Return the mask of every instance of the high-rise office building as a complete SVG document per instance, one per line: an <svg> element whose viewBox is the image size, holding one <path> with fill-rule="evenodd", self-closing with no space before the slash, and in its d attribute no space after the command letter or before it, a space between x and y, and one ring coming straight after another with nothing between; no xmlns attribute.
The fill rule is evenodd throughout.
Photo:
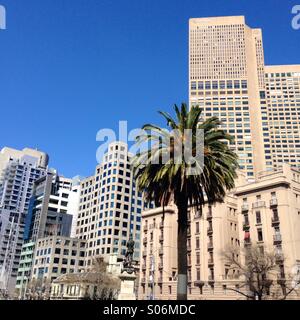
<svg viewBox="0 0 300 320"><path fill-rule="evenodd" d="M235 141L230 147L238 153L240 168L245 171L250 181L261 171L270 170L283 162L287 162L295 166L299 166L299 126L300 122L299 111L300 106L299 91L299 65L287 66L265 66L262 36L262 31L256 28L252 29L245 24L245 18L241 16L231 16L227 17L201 18L190 19L189 26L189 96L190 106L198 106L203 109L203 119L216 115L222 122L222 128L235 137Z"/></svg>
<svg viewBox="0 0 300 320"><path fill-rule="evenodd" d="M135 241L135 250L134 259L139 260L141 213L146 207L141 195L137 190L130 165L130 160L132 156L128 151L128 145L122 142L116 142L109 145L108 152L104 155L102 163L97 165L95 175L86 179L81 182L81 192L76 236L87 241L87 251L86 264L87 268L91 265L93 256L100 255L108 259L111 253L117 253L119 258L124 257L126 250L126 244L131 233Z"/></svg>
<svg viewBox="0 0 300 320"><path fill-rule="evenodd" d="M271 153L274 167L281 166L283 162L287 162L294 166L299 167L300 163L300 65L281 65L277 66L265 66L265 74L266 96L268 109L267 110L267 116L269 129Z"/></svg>
<svg viewBox="0 0 300 320"><path fill-rule="evenodd" d="M226 17L190 19L189 30L189 98L190 106L198 106L203 109L203 118L218 117L222 122L222 128L235 137L235 142L229 146L239 154L239 166L245 173L245 179L240 175L235 189L228 193L223 202L210 207L205 205L200 216L192 210L189 214L188 249L188 296L197 299L242 299L230 289L238 289L244 279L228 263L223 254L230 246L234 248L240 263L245 263L245 259L243 247L259 246L275 253L278 269L274 274L273 293L278 289L275 285L289 282L300 269L299 262L300 246L296 230L299 226L299 196L298 192L299 172L283 163L287 162L294 166L299 166L299 111L300 105L299 84L300 66L265 66L261 30L249 28L245 23L244 17ZM159 299L176 298L177 253L174 244L177 240L176 215L176 207L170 206L163 217L161 208L143 212L143 245L141 254L139 298L148 298L152 295ZM297 293L289 298L297 298Z"/></svg>
<svg viewBox="0 0 300 320"><path fill-rule="evenodd" d="M30 149L25 149L21 151L8 148L1 149L0 160L1 171L0 182L0 289L6 292L12 293L15 286L17 271L23 240L25 220L32 194L34 182L42 176L46 174L46 167L48 163L48 157L45 153Z"/></svg>
<svg viewBox="0 0 300 320"><path fill-rule="evenodd" d="M71 236L72 219L77 220L79 197L79 192L78 183L74 186L72 180L58 175L56 172L48 172L47 175L37 180L34 185L33 197L31 199L27 217L24 238L25 241L36 241L36 239L51 235L56 235Z"/></svg>
<svg viewBox="0 0 300 320"><path fill-rule="evenodd" d="M60 176L53 170L49 170L46 175L35 181L34 186L33 195L31 199L26 220L24 238L24 243L22 249L16 284L16 288L21 293L24 291L32 274L32 262L34 258L35 246L38 239L50 236L63 236L68 237L76 232L74 229L72 233L73 218L76 226L78 210L80 186L77 181Z"/></svg>
<svg viewBox="0 0 300 320"><path fill-rule="evenodd" d="M244 170L250 179L258 172L266 169L266 166L271 166L271 159L267 158L263 145L262 120L260 105L260 90L263 90L264 72L264 66L261 29L250 29L245 23L244 17L239 16L235 17L203 18L190 19L189 26L189 90L190 106L198 106L203 109L203 118L217 116L222 122L222 127L235 137L235 142L230 147L238 153L240 168Z"/></svg>
<svg viewBox="0 0 300 320"><path fill-rule="evenodd" d="M0 174L5 167L6 167L9 162L14 161L20 160L24 155L30 156L36 159L37 163L38 166L43 168L47 167L49 159L48 155L46 153L39 151L35 149L27 148L22 149L24 150L19 150L7 147L4 147L0 152Z"/></svg>

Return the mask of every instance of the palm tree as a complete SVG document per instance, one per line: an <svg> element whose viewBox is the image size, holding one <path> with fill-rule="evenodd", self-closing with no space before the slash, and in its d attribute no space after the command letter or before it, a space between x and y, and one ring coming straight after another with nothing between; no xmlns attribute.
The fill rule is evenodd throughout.
<svg viewBox="0 0 300 320"><path fill-rule="evenodd" d="M190 205L196 206L200 210L205 203L212 204L223 199L226 192L234 187L234 182L238 165L237 160L237 155L231 151L225 141L231 142L234 138L219 128L220 122L216 116L201 122L201 109L193 106L188 112L187 107L183 102L180 109L175 105L176 120L166 112L158 112L164 117L171 132L154 125L147 124L142 127L143 131L136 139L139 145L152 143L151 149L138 152L132 162L138 189L143 193L146 201L153 202L158 206L165 206L173 202L177 208L178 215L177 262L178 277L177 282L177 300L187 300L187 246L188 210ZM196 148L199 143L198 138L199 129L203 129L203 147L204 160L196 158L193 164L186 160L178 161L179 148L182 156L187 149L191 149L192 155L196 155ZM192 143L188 144L186 132L191 132ZM190 174L192 168L199 170L194 174Z"/></svg>

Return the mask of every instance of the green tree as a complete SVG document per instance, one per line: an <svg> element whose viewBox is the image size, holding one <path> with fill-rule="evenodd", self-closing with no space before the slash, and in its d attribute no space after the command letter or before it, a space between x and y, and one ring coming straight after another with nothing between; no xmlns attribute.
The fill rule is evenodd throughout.
<svg viewBox="0 0 300 320"><path fill-rule="evenodd" d="M216 116L201 122L201 109L197 107L192 107L189 112L184 102L179 109L175 104L176 119L166 112L158 112L166 119L169 130L150 124L144 124L142 133L136 138L139 146L152 144L150 148L137 153L132 162L134 172L139 190L143 193L146 200L153 202L158 206L166 206L172 202L176 205L178 213L178 238L177 242L178 262L177 300L187 300L187 244L188 210L191 205L200 210L205 203L212 204L223 199L227 190L233 189L237 166L237 155L228 147L228 143L234 138L219 128L221 123ZM202 132L203 146L203 157L195 157L199 146L199 132ZM190 153L194 158L194 162L183 156ZM191 170L195 171L192 175Z"/></svg>

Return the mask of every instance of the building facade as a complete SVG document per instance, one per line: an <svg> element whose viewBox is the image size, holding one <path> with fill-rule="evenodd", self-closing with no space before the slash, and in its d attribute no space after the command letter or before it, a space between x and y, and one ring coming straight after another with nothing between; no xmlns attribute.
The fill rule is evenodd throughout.
<svg viewBox="0 0 300 320"><path fill-rule="evenodd" d="M50 298L51 283L58 277L64 274L71 273L79 273L84 270L85 245L86 245L85 241L74 238L59 236L50 236L37 240L33 256L32 275L31 273L30 281L26 283L26 287L24 289L24 294L33 296L37 293L40 294L41 290L45 297Z"/></svg>
<svg viewBox="0 0 300 320"><path fill-rule="evenodd" d="M59 277L53 281L51 288L51 300L78 300L85 299L88 297L92 297L97 291L99 286L103 285L99 279L103 279L103 276L109 278L110 278L107 289L111 289L111 298L116 299L120 288L120 282L119 275L121 274L122 264L122 260L118 259L118 254L111 254L109 257L108 262L106 266L106 270L105 275L98 270L94 270L94 272L83 272L76 274L66 274Z"/></svg>
<svg viewBox="0 0 300 320"><path fill-rule="evenodd" d="M229 194L223 203L219 203L213 206L206 206L200 211L191 208L188 214L189 223L187 249L188 277L188 295L190 299L235 299L240 298L231 291L224 295L224 285L235 285L238 275L226 266L226 259L222 256L223 252L227 247L232 246L239 250L239 225L236 198ZM176 299L177 274L177 211L175 205L165 208L164 218L161 208L145 211L143 215L143 242L140 267L139 299L145 299L172 300Z"/></svg>
<svg viewBox="0 0 300 320"><path fill-rule="evenodd" d="M189 96L190 106L198 106L203 109L203 119L216 115L222 122L222 127L236 138L230 147L238 153L240 168L245 171L249 179L253 178L257 172L264 170L268 167L272 167L271 159L267 158L265 154L262 129L262 118L260 106L260 90L263 90L264 70L262 35L260 29L252 29L246 26L244 16L234 17L202 18L189 19Z"/></svg>
<svg viewBox="0 0 300 320"><path fill-rule="evenodd" d="M34 185L33 195L31 199L25 225L24 242L22 249L16 284L16 289L21 293L26 285L31 276L32 264L34 257L35 244L38 239L50 236L64 236L69 237L72 233L73 218L77 222L80 185L77 182L73 183L73 180L60 176L53 170L44 176L36 181Z"/></svg>
<svg viewBox="0 0 300 320"><path fill-rule="evenodd" d="M265 247L276 254L276 259L278 263L279 269L278 277L287 281L291 280L300 273L300 237L299 233L300 225L300 171L284 163L280 169L279 167L276 171L261 173L255 183L241 185L236 189L235 194L237 196L240 227L240 232L241 246L245 246L253 244Z"/></svg>
<svg viewBox="0 0 300 320"><path fill-rule="evenodd" d="M8 148L1 149L0 160L2 169L0 179L0 289L9 294L13 293L16 280L18 265L23 241L25 221L29 205L30 199L32 195L34 182L38 179L46 174L48 161L48 157L45 153L30 149L25 149L21 151Z"/></svg>
<svg viewBox="0 0 300 320"><path fill-rule="evenodd" d="M267 115L269 130L271 151L274 167L280 166L284 163L289 163L293 166L299 167L300 161L300 65L283 65L279 66L265 66L265 79L267 107Z"/></svg>
<svg viewBox="0 0 300 320"><path fill-rule="evenodd" d="M87 241L87 247L86 266L88 269L92 262L92 257L99 255L108 258L111 253L117 254L119 258L124 257L126 250L126 244L131 233L135 241L135 252L134 259L139 260L141 216L142 211L146 208L146 204L142 201L142 195L137 191L130 165L130 161L132 156L128 151L128 145L122 142L117 142L110 144L101 164L97 165L94 176L89 177L81 182L81 191L76 236Z"/></svg>
<svg viewBox="0 0 300 320"><path fill-rule="evenodd" d="M188 248L188 299L244 299L245 297L231 290L240 287L243 279L238 269L233 268L224 255L229 250L234 250L237 260L245 264L245 254L243 248L249 246L260 246L275 254L278 267L274 274L275 280L281 280L291 283L300 272L300 241L299 237L300 219L300 172L285 163L282 168L275 171L267 171L263 173L252 183L247 182L245 178L240 178L234 191L226 196L223 203L218 203L212 206L205 206L200 213L191 208L189 213ZM143 244L141 251L139 299L176 299L177 271L177 223L176 208L171 206L166 208L164 218L161 208L150 210L143 212L142 236ZM286 298L299 299L300 292L296 291Z"/></svg>
<svg viewBox="0 0 300 320"><path fill-rule="evenodd" d="M247 27L244 16L231 16L227 17L203 18L192 18L189 22L189 98L190 106L198 106L203 109L203 119L216 115L222 122L222 128L234 136L235 140L230 147L238 153L240 169L244 170L250 182L261 171L270 170L284 162L299 167L299 126L300 122L299 75L300 65L284 66L265 66L262 36L261 29Z"/></svg>

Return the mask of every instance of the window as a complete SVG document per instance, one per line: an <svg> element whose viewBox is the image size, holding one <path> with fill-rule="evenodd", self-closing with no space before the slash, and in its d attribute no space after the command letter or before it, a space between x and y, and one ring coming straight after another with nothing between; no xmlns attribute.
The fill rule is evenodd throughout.
<svg viewBox="0 0 300 320"><path fill-rule="evenodd" d="M200 280L200 268L197 268L196 275L196 279L199 280Z"/></svg>
<svg viewBox="0 0 300 320"><path fill-rule="evenodd" d="M200 247L200 240L198 236L196 239L196 249L199 249Z"/></svg>
<svg viewBox="0 0 300 320"><path fill-rule="evenodd" d="M58 258L54 258L54 263L57 264L58 264L60 259Z"/></svg>
<svg viewBox="0 0 300 320"><path fill-rule="evenodd" d="M256 223L259 224L261 223L261 215L260 211L256 211Z"/></svg>
<svg viewBox="0 0 300 320"><path fill-rule="evenodd" d="M199 223L200 222L196 222L196 233L199 233L200 232Z"/></svg>
<svg viewBox="0 0 300 320"><path fill-rule="evenodd" d="M258 241L263 241L263 236L262 229L258 229L257 232L258 237Z"/></svg>
<svg viewBox="0 0 300 320"><path fill-rule="evenodd" d="M200 254L198 251L196 254L196 264L199 265L200 263Z"/></svg>

